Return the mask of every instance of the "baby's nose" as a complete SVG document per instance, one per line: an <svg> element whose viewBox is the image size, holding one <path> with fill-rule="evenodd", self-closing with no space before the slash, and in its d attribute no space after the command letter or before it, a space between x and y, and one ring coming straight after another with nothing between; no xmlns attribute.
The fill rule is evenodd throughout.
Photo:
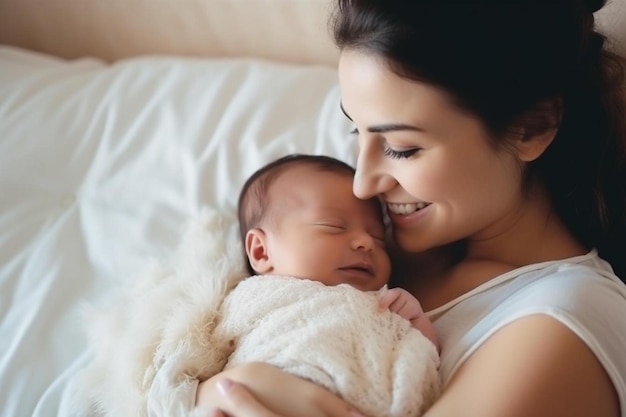
<svg viewBox="0 0 626 417"><path fill-rule="evenodd" d="M353 238L351 244L353 250L364 250L370 253L373 249L375 244L374 239L369 233L363 232L357 232Z"/></svg>

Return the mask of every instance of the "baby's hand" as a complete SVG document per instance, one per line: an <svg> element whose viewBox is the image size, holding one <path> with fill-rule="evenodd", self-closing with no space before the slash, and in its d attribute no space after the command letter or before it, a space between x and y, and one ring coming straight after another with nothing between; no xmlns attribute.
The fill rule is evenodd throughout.
<svg viewBox="0 0 626 417"><path fill-rule="evenodd" d="M386 287L378 293L379 311L387 309L410 321L413 327L419 330L429 339L433 342L439 352L439 346L435 330L429 318L425 315L419 302L416 298L407 291L399 287L388 289Z"/></svg>
<svg viewBox="0 0 626 417"><path fill-rule="evenodd" d="M399 287L395 287L397 288L385 289L380 292L378 296L380 312L387 309L398 314L402 317L410 321L418 318L423 312L419 301L407 291Z"/></svg>

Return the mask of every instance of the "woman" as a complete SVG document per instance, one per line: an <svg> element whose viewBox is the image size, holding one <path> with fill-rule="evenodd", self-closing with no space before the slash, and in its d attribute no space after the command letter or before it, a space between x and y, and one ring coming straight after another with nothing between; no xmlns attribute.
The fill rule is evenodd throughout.
<svg viewBox="0 0 626 417"><path fill-rule="evenodd" d="M434 322L441 342L441 372L445 390L426 415L430 417L574 416L626 417L626 287L616 276L626 277L626 168L623 86L623 70L617 59L603 48L605 38L593 29L593 13L605 3L599 0L509 1L476 0L469 2L378 0L339 0L333 22L334 38L341 51L339 70L343 111L354 123L360 146L354 192L360 199L380 195L387 203L396 243L406 254L398 282L420 300ZM358 415L349 405L314 385L261 364L249 364L199 384L197 404L209 404L233 416L339 416Z"/></svg>

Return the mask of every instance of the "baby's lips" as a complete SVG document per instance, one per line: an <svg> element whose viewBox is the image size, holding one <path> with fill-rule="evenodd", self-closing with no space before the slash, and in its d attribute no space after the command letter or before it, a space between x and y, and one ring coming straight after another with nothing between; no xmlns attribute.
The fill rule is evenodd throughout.
<svg viewBox="0 0 626 417"><path fill-rule="evenodd" d="M375 276L376 271L375 270L374 265L370 262L363 261L359 261L348 265L343 266L341 269L348 269L359 270L364 271L373 276Z"/></svg>

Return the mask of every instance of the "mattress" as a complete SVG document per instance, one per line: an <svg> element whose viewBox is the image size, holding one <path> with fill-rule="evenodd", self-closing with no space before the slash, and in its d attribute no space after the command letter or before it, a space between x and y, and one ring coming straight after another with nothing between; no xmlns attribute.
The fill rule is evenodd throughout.
<svg viewBox="0 0 626 417"><path fill-rule="evenodd" d="M84 306L99 302L127 285L146 263L166 257L175 249L186 222L207 207L234 213L239 190L248 176L262 165L285 154L294 152L332 155L354 165L357 144L350 134L351 124L341 113L336 69L325 66L289 64L254 58L198 58L152 55L120 60L112 64L93 58L67 60L14 47L0 45L0 281L0 416L70 416L72 395L68 385L91 356L85 333L89 325L82 314Z"/></svg>

